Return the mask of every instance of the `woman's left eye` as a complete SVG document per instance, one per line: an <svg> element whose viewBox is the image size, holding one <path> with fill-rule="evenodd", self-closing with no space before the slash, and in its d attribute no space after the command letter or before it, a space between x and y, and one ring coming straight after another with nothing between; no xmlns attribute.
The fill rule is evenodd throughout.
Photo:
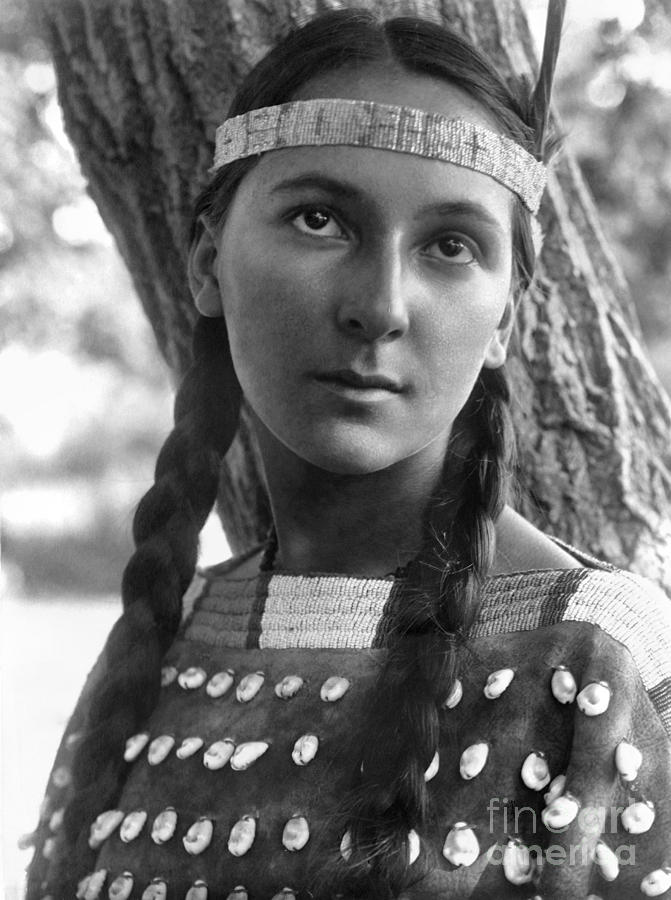
<svg viewBox="0 0 671 900"><path fill-rule="evenodd" d="M302 233L313 236L324 237L344 237L345 233L334 217L327 209L319 208L302 209L293 215L290 220L293 226Z"/></svg>
<svg viewBox="0 0 671 900"><path fill-rule="evenodd" d="M465 265L475 261L475 254L465 241L455 236L446 236L436 240L427 246L427 253L431 256L452 264Z"/></svg>

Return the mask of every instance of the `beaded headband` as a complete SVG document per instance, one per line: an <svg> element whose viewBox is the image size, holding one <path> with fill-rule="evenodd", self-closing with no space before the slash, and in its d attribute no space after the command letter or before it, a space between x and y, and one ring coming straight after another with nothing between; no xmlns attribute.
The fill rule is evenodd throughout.
<svg viewBox="0 0 671 900"><path fill-rule="evenodd" d="M278 149L303 146L345 145L395 151L447 162L488 175L517 195L533 215L538 211L546 180L545 166L514 141L488 129L461 119L451 119L439 114L411 108L360 100L340 99L314 99L286 103L254 110L228 120L217 128L213 171L236 160Z"/></svg>

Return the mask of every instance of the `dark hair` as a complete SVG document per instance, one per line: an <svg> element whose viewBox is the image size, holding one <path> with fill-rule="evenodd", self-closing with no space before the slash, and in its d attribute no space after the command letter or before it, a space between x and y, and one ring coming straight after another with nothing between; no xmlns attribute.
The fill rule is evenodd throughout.
<svg viewBox="0 0 671 900"><path fill-rule="evenodd" d="M406 834L426 818L429 803L423 776L438 744L438 711L453 684L459 665L459 649L478 611L482 584L491 566L494 550L494 526L504 504L513 448L508 415L508 387L503 370L483 370L453 430L441 491L426 511L424 547L407 575L409 602L395 610L387 639L389 652L370 707L370 727L377 739L363 742L363 773L346 809L354 848L349 861L326 862L316 879L322 884L346 886L354 895L389 897L404 884ZM90 701L88 720L73 769L74 794L65 816L66 847L62 856L62 884L70 884L93 864L87 841L88 829L99 810L115 806L126 769L122 751L127 736L139 730L158 700L161 659L179 628L182 598L195 569L198 533L215 501L220 463L236 432L241 393L229 357L224 319L199 319L195 327L193 364L176 395L174 428L158 458L154 484L138 505L133 530L136 548L123 576L123 614L110 635L104 653L105 673ZM230 116L286 101L312 77L341 68L387 62L448 81L462 88L490 112L502 132L533 152L538 138L529 124L530 98L515 94L466 39L429 21L405 17L382 21L369 11L343 10L324 14L288 35L247 77L230 108ZM196 217L206 216L212 224L223 222L236 188L255 160L241 160L220 170L197 202ZM514 275L519 292L527 287L533 272L534 253L528 212L518 200L513 213ZM451 491L451 476L460 487Z"/></svg>

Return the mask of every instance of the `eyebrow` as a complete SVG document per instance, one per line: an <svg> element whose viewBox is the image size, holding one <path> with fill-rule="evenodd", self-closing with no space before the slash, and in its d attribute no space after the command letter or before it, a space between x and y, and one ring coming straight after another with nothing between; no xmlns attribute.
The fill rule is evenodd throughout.
<svg viewBox="0 0 671 900"><path fill-rule="evenodd" d="M345 182L320 173L310 172L281 181L271 189L271 194L286 192L296 189L304 188L321 189L343 199L352 200L358 200L363 199L364 195L358 188ZM428 215L472 217L477 218L485 225L499 232L504 230L500 222L487 209L484 205L478 202L469 200L457 200L431 204L422 208L415 214L414 219L418 220Z"/></svg>
<svg viewBox="0 0 671 900"><path fill-rule="evenodd" d="M417 212L415 219L429 215L457 216L466 217L475 217L484 224L502 233L503 228L499 220L492 215L483 204L475 201L449 201L443 203L433 204L423 208Z"/></svg>
<svg viewBox="0 0 671 900"><path fill-rule="evenodd" d="M305 174L284 180L280 182L272 188L271 193L279 193L299 188L316 188L324 190L342 198L351 200L360 199L363 195L356 187L319 173L305 173Z"/></svg>

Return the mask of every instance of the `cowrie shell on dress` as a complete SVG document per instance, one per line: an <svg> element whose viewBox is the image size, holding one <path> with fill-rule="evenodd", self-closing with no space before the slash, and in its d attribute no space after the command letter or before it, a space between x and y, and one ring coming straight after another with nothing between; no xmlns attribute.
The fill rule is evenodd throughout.
<svg viewBox="0 0 671 900"><path fill-rule="evenodd" d="M646 875L642 881L640 887L641 892L646 896L653 897L660 896L668 891L671 887L671 868L665 867L653 871Z"/></svg>
<svg viewBox="0 0 671 900"><path fill-rule="evenodd" d="M97 900L107 877L107 869L102 868L87 876L79 882L76 897L80 900Z"/></svg>
<svg viewBox="0 0 671 900"><path fill-rule="evenodd" d="M576 701L579 709L587 716L595 716L604 713L607 709L610 703L611 693L609 685L605 682L593 682L585 686L577 696Z"/></svg>
<svg viewBox="0 0 671 900"><path fill-rule="evenodd" d="M483 691L484 695L487 699L495 699L501 696L513 680L515 674L513 668L506 668L497 670L488 676L485 687Z"/></svg>
<svg viewBox="0 0 671 900"><path fill-rule="evenodd" d="M183 839L183 845L187 852L192 855L198 855L204 851L211 843L213 832L213 824L212 820L206 817L201 817L191 825Z"/></svg>
<svg viewBox="0 0 671 900"><path fill-rule="evenodd" d="M550 783L550 774L548 764L544 753L540 751L532 751L526 758L523 763L521 770L521 777L524 784L529 788L533 790L540 791Z"/></svg>
<svg viewBox="0 0 671 900"><path fill-rule="evenodd" d="M72 777L70 769L66 766L59 766L53 770L51 778L52 783L55 787L60 788L66 787L71 783Z"/></svg>
<svg viewBox="0 0 671 900"><path fill-rule="evenodd" d="M236 748L230 760L230 767L236 771L242 771L248 768L268 750L269 746L268 742L264 741L251 741L239 744Z"/></svg>
<svg viewBox="0 0 671 900"><path fill-rule="evenodd" d="M577 692L577 684L575 678L568 668L562 665L557 665L554 670L551 681L551 690L553 695L560 703L565 704L571 703L575 699Z"/></svg>
<svg viewBox="0 0 671 900"><path fill-rule="evenodd" d="M460 774L463 779L468 780L472 779L480 773L486 764L489 752L489 744L486 742L478 742L465 749L461 755L460 762Z"/></svg>
<svg viewBox="0 0 671 900"><path fill-rule="evenodd" d="M71 732L65 739L65 743L66 747L70 748L81 739L83 733L79 732Z"/></svg>
<svg viewBox="0 0 671 900"><path fill-rule="evenodd" d="M204 743L203 739L197 736L192 736L184 739L179 747L176 751L176 756L182 760L189 758L202 748Z"/></svg>
<svg viewBox="0 0 671 900"><path fill-rule="evenodd" d="M200 667L192 666L179 673L178 678L178 683L184 690L193 690L202 686L205 682L207 678L207 673Z"/></svg>
<svg viewBox="0 0 671 900"><path fill-rule="evenodd" d="M121 822L124 818L124 813L119 810L109 810L103 812L99 815L91 826L88 843L91 849L96 849L108 838Z"/></svg>
<svg viewBox="0 0 671 900"><path fill-rule="evenodd" d="M427 769L424 774L424 781L427 782L431 781L435 776L439 770L440 760L439 753L440 752L436 751Z"/></svg>
<svg viewBox="0 0 671 900"><path fill-rule="evenodd" d="M222 740L214 742L206 751L203 757L203 763L205 767L211 770L217 770L223 768L230 760L235 750L235 745L231 738L227 738Z"/></svg>
<svg viewBox="0 0 671 900"><path fill-rule="evenodd" d="M231 668L223 671L218 672L211 677L206 686L206 692L210 697L217 698L222 696L228 692L233 685L235 673Z"/></svg>
<svg viewBox="0 0 671 900"><path fill-rule="evenodd" d="M414 829L408 832L407 845L407 849L408 865L411 866L419 858L421 848L419 835Z"/></svg>
<svg viewBox="0 0 671 900"><path fill-rule="evenodd" d="M456 866L470 866L477 858L480 852L478 840L473 830L464 822L457 822L449 831L445 840L442 852L446 860Z"/></svg>
<svg viewBox="0 0 671 900"><path fill-rule="evenodd" d="M517 840L509 839L504 848L503 853L503 869L505 877L509 882L515 885L519 885L527 883L531 881L535 872L535 868L534 861L529 850L524 844Z"/></svg>
<svg viewBox="0 0 671 900"><path fill-rule="evenodd" d="M638 748L626 740L622 740L617 746L615 752L615 764L618 772L623 780L629 782L633 781L637 778L640 767L642 763L642 753Z"/></svg>
<svg viewBox="0 0 671 900"><path fill-rule="evenodd" d="M281 681L276 684L274 689L276 696L282 699L288 699L294 697L303 686L305 681L298 675L286 675Z"/></svg>
<svg viewBox="0 0 671 900"><path fill-rule="evenodd" d="M452 709L458 705L463 696L463 685L461 680L457 677L450 692L443 704L444 708Z"/></svg>
<svg viewBox="0 0 671 900"><path fill-rule="evenodd" d="M571 793L565 793L551 801L541 814L542 821L548 829L556 829L561 828L571 823L576 817L580 808L580 803Z"/></svg>
<svg viewBox="0 0 671 900"><path fill-rule="evenodd" d="M48 860L52 858L55 848L55 839L52 837L48 837L44 842L42 848L42 856Z"/></svg>
<svg viewBox="0 0 671 900"><path fill-rule="evenodd" d="M233 856L240 857L247 853L254 841L256 833L256 817L247 814L237 821L231 829L228 841L228 850Z"/></svg>
<svg viewBox="0 0 671 900"><path fill-rule="evenodd" d="M296 896L293 889L288 887L284 887L281 891L277 893L273 896L272 900L296 900Z"/></svg>
<svg viewBox="0 0 671 900"><path fill-rule="evenodd" d="M153 766L157 765L164 761L172 749L175 743L175 737L172 735L160 735L150 742L147 755L148 763Z"/></svg>
<svg viewBox="0 0 671 900"><path fill-rule="evenodd" d="M340 851L341 855L345 861L349 861L352 855L352 844L351 831L348 829L343 835L340 845Z"/></svg>
<svg viewBox="0 0 671 900"><path fill-rule="evenodd" d="M319 740L317 736L313 734L304 734L296 740L292 753L292 758L295 764L303 767L313 760L318 750L319 744Z"/></svg>
<svg viewBox="0 0 671 900"><path fill-rule="evenodd" d="M153 822L151 836L154 843L160 845L166 842L172 838L176 829L177 819L177 815L176 810L172 807L167 807L157 815Z"/></svg>
<svg viewBox="0 0 671 900"><path fill-rule="evenodd" d="M126 871L116 877L109 887L108 892L109 900L128 900L133 888L134 880L132 872Z"/></svg>
<svg viewBox="0 0 671 900"><path fill-rule="evenodd" d="M544 795L544 799L546 806L550 805L555 798L560 796L564 793L566 782L566 775L564 774L557 775L550 783L549 789Z"/></svg>
<svg viewBox="0 0 671 900"><path fill-rule="evenodd" d="M119 835L122 842L127 843L135 839L139 834L144 826L147 819L147 812L143 810L137 810L128 814L124 819L121 825Z"/></svg>
<svg viewBox="0 0 671 900"><path fill-rule="evenodd" d="M594 860L599 870L602 877L607 881L612 881L616 879L619 874L619 863L616 855L610 847L599 839L596 844L594 850Z"/></svg>
<svg viewBox="0 0 671 900"><path fill-rule="evenodd" d="M241 885L238 885L228 894L226 900L248 900L248 893L245 887Z"/></svg>
<svg viewBox="0 0 671 900"><path fill-rule="evenodd" d="M261 670L253 673L248 674L241 679L236 689L236 697L239 702L247 702L257 695L263 685L265 679L265 675Z"/></svg>
<svg viewBox="0 0 671 900"><path fill-rule="evenodd" d="M285 848L290 851L297 851L302 849L307 843L310 837L309 825L306 818L301 815L294 815L286 823L283 830L282 839L282 843Z"/></svg>
<svg viewBox="0 0 671 900"><path fill-rule="evenodd" d="M340 676L331 676L325 680L320 689L320 696L322 701L327 702L335 702L343 697L350 687L350 682L347 678Z"/></svg>
<svg viewBox="0 0 671 900"><path fill-rule="evenodd" d="M186 893L185 900L207 900L208 894L208 885L203 879L196 879Z"/></svg>
<svg viewBox="0 0 671 900"><path fill-rule="evenodd" d="M165 900L167 893L167 885L165 880L160 877L155 877L145 889L140 900Z"/></svg>
<svg viewBox="0 0 671 900"><path fill-rule="evenodd" d="M58 831L62 826L65 809L64 807L53 812L50 818L49 823L49 829L53 832Z"/></svg>
<svg viewBox="0 0 671 900"><path fill-rule="evenodd" d="M124 757L125 761L130 762L134 761L137 758L149 741L150 735L146 732L142 732L128 738L125 745Z"/></svg>
<svg viewBox="0 0 671 900"><path fill-rule="evenodd" d="M651 801L641 800L631 804L622 812L621 816L622 824L626 831L632 834L641 834L647 832L651 827L655 819L655 812L654 805Z"/></svg>
<svg viewBox="0 0 671 900"><path fill-rule="evenodd" d="M36 845L37 838L36 831L34 831L29 833L25 833L18 838L17 843L17 848L22 851L30 849Z"/></svg>
<svg viewBox="0 0 671 900"><path fill-rule="evenodd" d="M171 665L162 667L161 672L161 687L166 687L173 683L178 676L178 669L174 666Z"/></svg>

